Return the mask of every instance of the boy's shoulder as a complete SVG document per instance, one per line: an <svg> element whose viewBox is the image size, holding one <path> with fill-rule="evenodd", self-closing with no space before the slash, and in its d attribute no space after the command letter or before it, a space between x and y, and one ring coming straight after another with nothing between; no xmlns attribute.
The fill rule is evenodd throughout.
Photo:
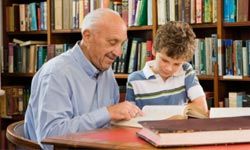
<svg viewBox="0 0 250 150"><path fill-rule="evenodd" d="M188 71L193 69L192 65L189 63L187 62L183 64L182 67L184 71Z"/></svg>
<svg viewBox="0 0 250 150"><path fill-rule="evenodd" d="M133 73L129 74L128 79L129 82L137 80L146 80L145 74L144 74L143 70L138 70L140 71L131 72Z"/></svg>

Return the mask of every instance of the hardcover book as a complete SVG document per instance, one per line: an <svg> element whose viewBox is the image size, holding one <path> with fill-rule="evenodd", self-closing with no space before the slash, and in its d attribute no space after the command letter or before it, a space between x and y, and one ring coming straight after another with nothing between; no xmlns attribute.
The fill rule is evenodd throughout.
<svg viewBox="0 0 250 150"><path fill-rule="evenodd" d="M197 119L175 120L171 120L149 121L142 121L138 122L144 127L139 131L138 130L137 135L148 142L157 147L172 147L179 146L212 145L216 144L239 143L250 143L250 116L242 116L240 117L214 118L208 119Z"/></svg>

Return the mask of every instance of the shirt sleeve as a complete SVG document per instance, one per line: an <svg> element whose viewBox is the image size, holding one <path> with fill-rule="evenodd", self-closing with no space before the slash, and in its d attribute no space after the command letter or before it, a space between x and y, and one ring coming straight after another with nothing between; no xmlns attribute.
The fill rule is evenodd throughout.
<svg viewBox="0 0 250 150"><path fill-rule="evenodd" d="M41 77L40 84L35 87L37 87L36 92L34 92L33 98L37 99L38 103L37 114L35 114L37 120L35 123L37 138L39 142L46 137L50 136L67 134L68 133L72 133L85 131L103 127L110 121L110 117L107 108L105 107L100 108L92 110L89 110L89 112L81 115L74 115L78 114L74 108L74 105L78 105L72 103L71 98L73 96L73 92L67 79L64 75L57 75L52 74ZM87 107L82 109L88 109Z"/></svg>
<svg viewBox="0 0 250 150"><path fill-rule="evenodd" d="M194 70L193 70L191 66L187 71L185 77L185 85L187 93L188 98L192 101L193 100L201 96L204 96L205 94L202 87L199 82L198 78L197 77Z"/></svg>
<svg viewBox="0 0 250 150"><path fill-rule="evenodd" d="M126 87L126 95L125 99L131 102L135 103L135 96L133 87L130 81L128 81Z"/></svg>

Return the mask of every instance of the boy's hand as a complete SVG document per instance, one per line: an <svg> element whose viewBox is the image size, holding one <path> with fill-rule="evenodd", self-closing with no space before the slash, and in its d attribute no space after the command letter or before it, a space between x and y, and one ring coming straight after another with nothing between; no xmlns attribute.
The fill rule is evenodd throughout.
<svg viewBox="0 0 250 150"><path fill-rule="evenodd" d="M137 106L130 102L126 101L125 101L121 103L120 103L107 107L108 110L110 114L111 118L111 120L115 121L122 120L130 120L130 119L135 117L138 116L142 116L143 114L141 110Z"/></svg>

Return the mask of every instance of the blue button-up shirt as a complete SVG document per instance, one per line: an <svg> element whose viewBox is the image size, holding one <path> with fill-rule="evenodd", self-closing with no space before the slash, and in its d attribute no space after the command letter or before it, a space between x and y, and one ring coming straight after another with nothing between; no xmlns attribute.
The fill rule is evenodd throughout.
<svg viewBox="0 0 250 150"><path fill-rule="evenodd" d="M32 81L31 90L31 94L25 116L25 121L24 128L26 137L39 142L45 138L45 137L57 135L63 135L69 133L82 132L107 126L111 118L106 107L119 102L119 91L118 86L111 68L103 72L98 71L88 60L77 43L73 48L43 65L41 69L37 72Z"/></svg>

